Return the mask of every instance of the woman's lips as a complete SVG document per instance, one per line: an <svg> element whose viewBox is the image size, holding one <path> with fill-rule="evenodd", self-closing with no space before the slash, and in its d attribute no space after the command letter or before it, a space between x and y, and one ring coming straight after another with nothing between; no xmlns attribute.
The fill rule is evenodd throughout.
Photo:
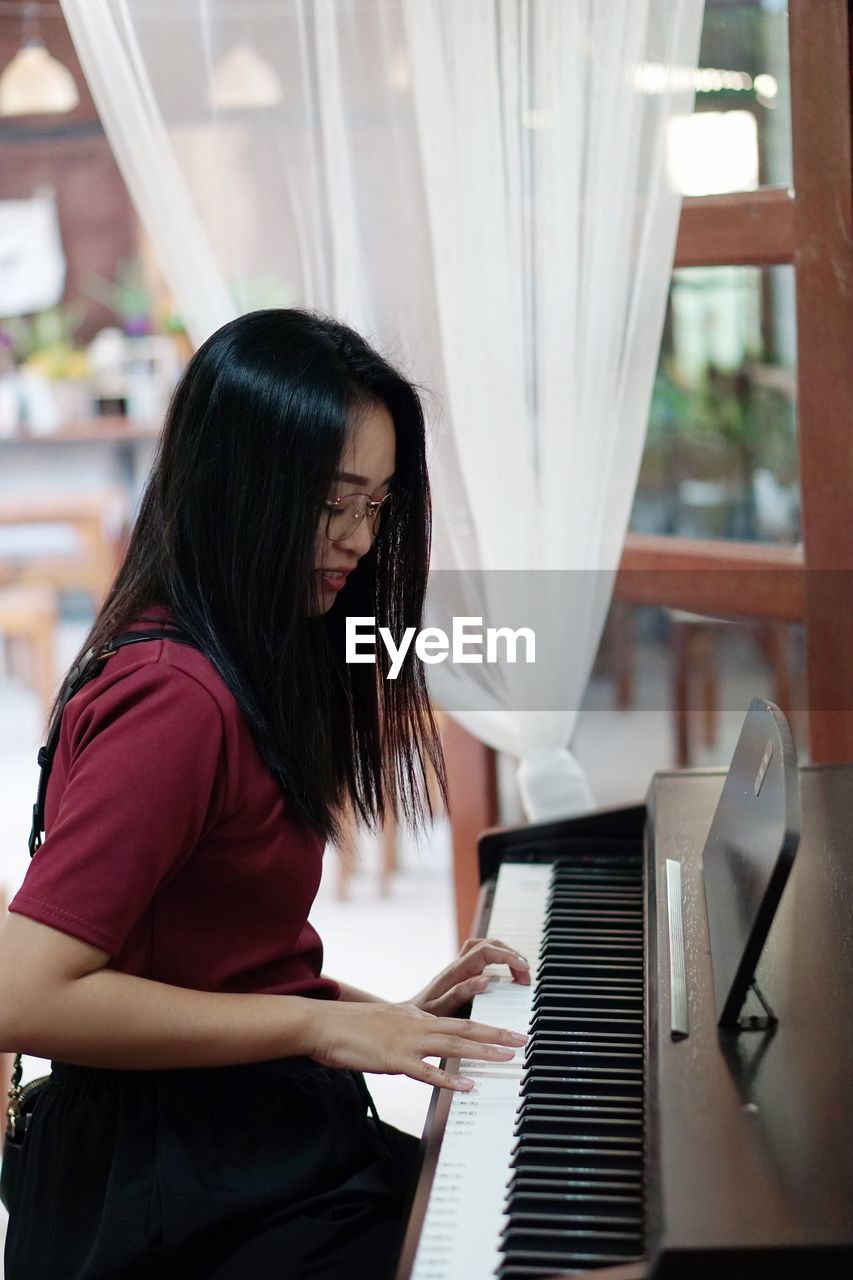
<svg viewBox="0 0 853 1280"><path fill-rule="evenodd" d="M331 590L338 591L345 585L349 571L332 572L334 571L321 570L319 572L323 584Z"/></svg>

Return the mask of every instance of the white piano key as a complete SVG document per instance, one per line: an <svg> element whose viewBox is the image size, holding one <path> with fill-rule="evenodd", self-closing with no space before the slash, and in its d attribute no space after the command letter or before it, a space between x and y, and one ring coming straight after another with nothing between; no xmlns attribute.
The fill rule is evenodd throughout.
<svg viewBox="0 0 853 1280"><path fill-rule="evenodd" d="M498 1244L505 1221L503 1207L509 1175L515 1115L518 1108L524 1049L519 1049L513 1061L493 1064L462 1059L460 1073L476 1081L471 1092L453 1094L431 1193L410 1280L491 1280L499 1263ZM489 920L489 936L498 938L524 955L531 965L530 986L514 982L505 966L488 966L493 985L473 1000L471 1019L528 1033L545 915L553 871L551 864L504 863L500 869Z"/></svg>

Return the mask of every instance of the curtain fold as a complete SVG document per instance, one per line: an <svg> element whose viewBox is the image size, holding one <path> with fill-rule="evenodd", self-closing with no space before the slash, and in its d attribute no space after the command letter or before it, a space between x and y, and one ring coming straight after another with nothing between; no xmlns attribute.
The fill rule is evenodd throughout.
<svg viewBox="0 0 853 1280"><path fill-rule="evenodd" d="M354 325L426 389L435 513L428 621L449 631L452 614L481 618L484 626L530 626L536 633L536 662L430 665L428 676L435 700L486 743L517 758L524 807L532 819L577 812L593 803L584 775L568 748L609 603L639 468L681 205L666 164L669 122L693 109L687 69L696 64L704 0L260 0L62 0L62 6L109 140L194 340L199 342L232 315L264 305L316 306ZM236 52L260 74L223 96L223 69Z"/></svg>
<svg viewBox="0 0 853 1280"><path fill-rule="evenodd" d="M461 497L439 487L437 563L467 578L464 589L443 573L434 576L434 614L446 616L445 597L466 598L466 612L497 624L528 619L537 635L536 673L517 663L477 674L477 699L456 668L434 667L431 682L436 698L479 738L521 759L518 778L527 814L538 819L581 811L593 802L583 773L568 747L606 617L639 469L677 231L681 197L668 178L666 151L669 120L693 110L688 76L666 74L696 64L703 6L699 0L619 0L603 5L559 0L402 1L431 242L441 355L451 427L438 444L438 461L459 477ZM649 63L661 67L655 95L644 91ZM446 536L456 525L469 533L467 546Z"/></svg>

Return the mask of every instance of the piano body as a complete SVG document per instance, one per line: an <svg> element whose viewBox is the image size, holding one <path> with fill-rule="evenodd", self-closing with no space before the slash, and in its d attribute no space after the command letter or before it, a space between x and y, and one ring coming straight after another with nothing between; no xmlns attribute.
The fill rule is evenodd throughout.
<svg viewBox="0 0 853 1280"><path fill-rule="evenodd" d="M592 1269L600 1277L768 1278L853 1276L853 765L803 767L799 774L801 840L754 975L777 1020L751 994L739 1027L719 1028L702 856L725 784L747 806L760 779L736 776L732 770L665 772L654 776L645 805L597 812L575 819L487 832L479 838L481 886L476 934L499 937L525 954L533 967L531 987L521 987L495 966L492 986L472 1003L473 1019L530 1032L530 1041L509 1065L462 1062L461 1070L477 1082L468 1095L436 1089L427 1119L424 1160L401 1253L398 1280L481 1280L574 1275ZM672 863L680 870L681 892L677 898ZM735 864L735 873L749 879L750 868ZM679 924L684 966L678 966Z"/></svg>

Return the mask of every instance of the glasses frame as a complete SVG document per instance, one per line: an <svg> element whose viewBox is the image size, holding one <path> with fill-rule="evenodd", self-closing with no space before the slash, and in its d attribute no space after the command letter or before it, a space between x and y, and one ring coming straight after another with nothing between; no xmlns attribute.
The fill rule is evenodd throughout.
<svg viewBox="0 0 853 1280"><path fill-rule="evenodd" d="M376 537L376 526L380 512L392 496L393 491L389 491L381 500L373 500L367 493L350 493L325 502L326 515L325 534L326 538L333 543L343 541L358 529L365 519L369 521L372 535ZM357 517L352 527L344 533L336 537L332 536L329 529L331 519L339 509L341 504L355 498L362 498L366 504L362 515Z"/></svg>

